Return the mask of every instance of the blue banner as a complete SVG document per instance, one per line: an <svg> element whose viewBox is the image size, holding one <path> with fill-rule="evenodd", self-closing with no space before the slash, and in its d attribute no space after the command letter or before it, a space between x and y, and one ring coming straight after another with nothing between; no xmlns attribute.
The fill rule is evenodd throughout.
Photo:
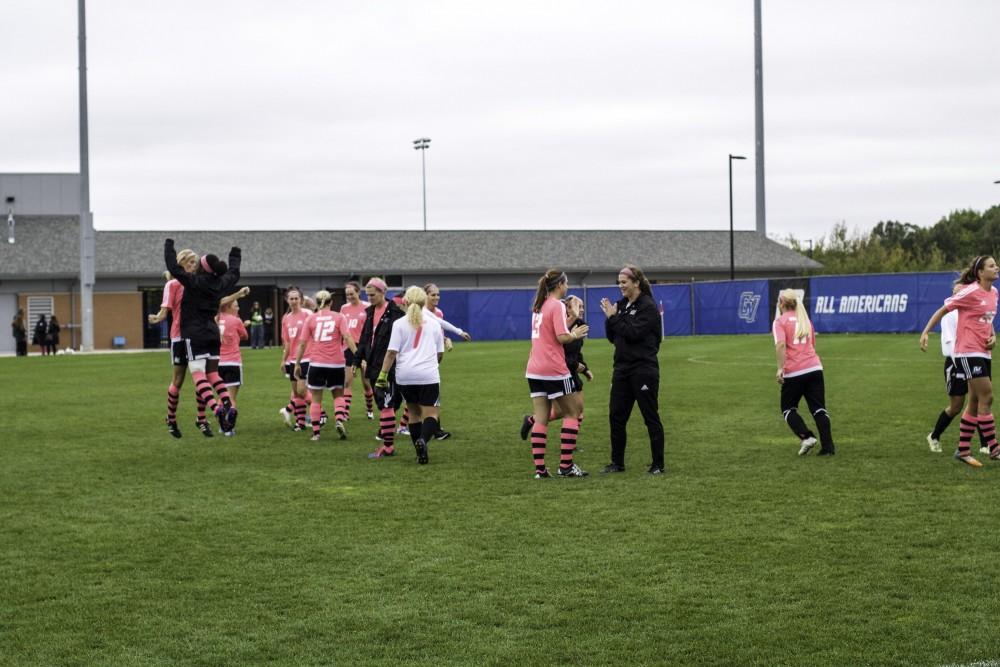
<svg viewBox="0 0 1000 667"><path fill-rule="evenodd" d="M935 273L931 274L886 274L811 278L807 296L816 330L822 332L848 332L889 333L920 332L931 315L951 293L951 285L954 273Z"/></svg>
<svg viewBox="0 0 1000 667"><path fill-rule="evenodd" d="M726 282L694 283L695 320L693 324L693 332L697 334L712 334L767 333L770 329L772 318L769 312L770 307L769 284L768 280L744 280Z"/></svg>

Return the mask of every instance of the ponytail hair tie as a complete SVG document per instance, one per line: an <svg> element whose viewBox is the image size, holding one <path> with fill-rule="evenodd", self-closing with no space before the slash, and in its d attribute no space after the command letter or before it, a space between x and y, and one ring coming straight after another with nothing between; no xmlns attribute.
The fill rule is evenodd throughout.
<svg viewBox="0 0 1000 667"><path fill-rule="evenodd" d="M210 266L207 261L206 256L202 256L200 259L200 263L205 272L211 273L215 273Z"/></svg>

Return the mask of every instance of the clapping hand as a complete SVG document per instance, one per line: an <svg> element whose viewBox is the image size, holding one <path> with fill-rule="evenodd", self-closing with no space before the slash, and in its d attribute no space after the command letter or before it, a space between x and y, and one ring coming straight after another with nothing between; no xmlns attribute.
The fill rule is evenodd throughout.
<svg viewBox="0 0 1000 667"><path fill-rule="evenodd" d="M600 302L600 306L606 317L610 317L616 315L618 311L616 303L612 303L608 298L602 298Z"/></svg>

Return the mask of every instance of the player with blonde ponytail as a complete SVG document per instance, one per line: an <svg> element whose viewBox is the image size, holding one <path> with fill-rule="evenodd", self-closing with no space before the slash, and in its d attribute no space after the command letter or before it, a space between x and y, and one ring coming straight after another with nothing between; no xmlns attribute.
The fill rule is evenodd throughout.
<svg viewBox="0 0 1000 667"><path fill-rule="evenodd" d="M331 310L332 296L327 290L321 290L315 294L316 310L307 317L298 342L292 377L303 379L303 356L309 346L309 367L305 374L306 384L312 395L310 414L313 434L311 439L317 442L320 438L323 390L330 389L333 396L335 408L335 427L341 439L346 439L346 415L342 398L345 381L345 347L356 352L356 344L348 329L344 316Z"/></svg>
<svg viewBox="0 0 1000 667"><path fill-rule="evenodd" d="M804 397L819 431L820 456L829 456L835 453L829 416L825 406L825 390L822 364L815 350L815 333L799 291L787 289L779 293L779 315L773 323L773 331L777 362L776 380L781 386L781 410L787 424L800 440L799 456L808 454L818 441L797 411L800 400Z"/></svg>
<svg viewBox="0 0 1000 667"><path fill-rule="evenodd" d="M391 387L390 371L394 368L396 385L411 415L409 430L416 452L418 464L427 464L429 460L427 443L435 436L438 429L440 394L440 377L438 365L444 352L444 338L442 329L436 318L424 316L423 310L427 302L426 292L418 286L410 286L405 293L406 315L392 323L391 334L375 387L384 391Z"/></svg>

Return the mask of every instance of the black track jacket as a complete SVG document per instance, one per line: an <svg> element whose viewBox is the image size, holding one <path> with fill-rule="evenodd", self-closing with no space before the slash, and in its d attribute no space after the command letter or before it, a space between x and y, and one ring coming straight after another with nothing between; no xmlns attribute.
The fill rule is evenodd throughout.
<svg viewBox="0 0 1000 667"><path fill-rule="evenodd" d="M617 303L618 313L606 320L606 338L615 345L614 362L614 373L650 372L659 373L659 367L657 357L662 335L662 326L657 306L651 297L645 294L641 294L630 307L626 298L620 299Z"/></svg>
<svg viewBox="0 0 1000 667"><path fill-rule="evenodd" d="M181 337L193 340L220 340L220 333L215 318L219 311L220 300L231 292L240 275L241 251L239 247L231 247L227 272L221 276L203 272L187 273L177 262L173 239L167 239L164 248L164 258L168 271L185 287L181 305Z"/></svg>
<svg viewBox="0 0 1000 667"><path fill-rule="evenodd" d="M373 382L378 378L387 350L391 334L392 326L395 321L405 316L404 312L394 301L387 299L388 306L373 333L375 305L370 305L366 310L366 319L359 339L357 357L366 361L366 377ZM390 374L395 370L390 368Z"/></svg>

